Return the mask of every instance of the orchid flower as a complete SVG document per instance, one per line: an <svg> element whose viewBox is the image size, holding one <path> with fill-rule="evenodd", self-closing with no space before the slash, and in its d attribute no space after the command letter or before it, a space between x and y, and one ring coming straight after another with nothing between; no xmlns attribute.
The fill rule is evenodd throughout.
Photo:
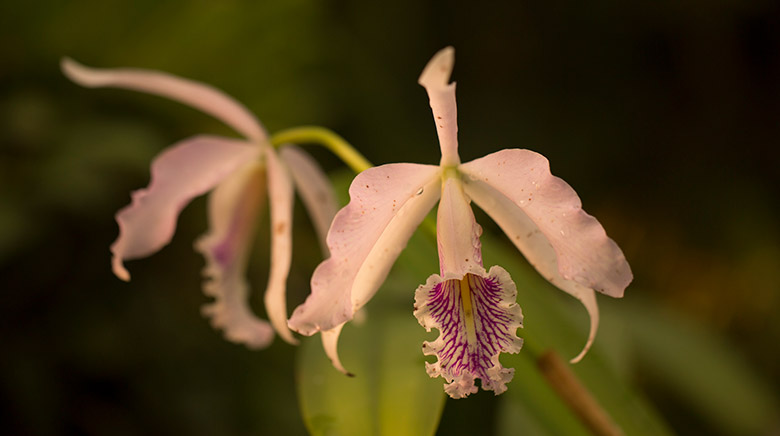
<svg viewBox="0 0 780 436"><path fill-rule="evenodd" d="M430 377L442 376L447 382L444 389L452 398L461 398L477 391L474 380L480 378L482 389L503 393L515 370L502 367L498 359L501 352L518 353L523 342L515 333L522 324L522 313L516 302L516 287L506 270L496 265L486 272L481 259L480 228L469 205L472 200L493 219L544 278L581 301L590 315L590 332L586 345L573 362L580 360L592 344L599 322L595 291L620 298L633 276L621 250L606 234L599 222L582 210L580 199L569 185L550 173L548 161L535 151L508 148L462 165L458 154L455 83L448 83L454 63L454 51L450 46L437 53L426 66L418 80L428 93L443 156L438 166L404 163L383 165L361 172L350 185L350 203L337 213L326 238L332 256L318 266L311 280L312 294L294 312L288 323L291 328L307 336L322 331L325 348L335 367L345 372L336 352L340 330L377 291L411 235L438 201L437 233L440 273L431 276L416 290L414 314L423 327L441 331L437 340L423 343L423 354L438 356L438 362L425 364Z"/></svg>
<svg viewBox="0 0 780 436"><path fill-rule="evenodd" d="M132 193L132 202L116 214L120 235L111 247L113 271L122 280L129 281L130 276L124 265L125 260L142 258L155 253L171 241L179 213L193 198L211 191L208 204L209 231L194 246L206 259L204 292L215 300L202 309L215 328L224 330L226 338L254 349L267 347L273 339L275 330L286 342L295 343L296 339L287 327L286 283L291 264L294 186L296 186L322 240L336 209L336 200L326 176L311 157L295 146L284 146L277 156L262 125L242 104L218 90L207 85L159 72L133 69L92 70L67 58L62 61L63 72L74 82L87 87L113 87L130 89L170 98L203 111L219 119L246 137L242 139L202 135L183 140L160 153L152 162L150 186ZM270 206L271 242L271 262L268 283L264 300L270 323L255 316L248 305L249 288L245 275L251 244L266 195Z"/></svg>

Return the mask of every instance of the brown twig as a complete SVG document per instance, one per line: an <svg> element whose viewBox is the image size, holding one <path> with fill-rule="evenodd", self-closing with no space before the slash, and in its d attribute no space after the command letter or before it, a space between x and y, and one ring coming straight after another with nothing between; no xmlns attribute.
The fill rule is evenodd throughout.
<svg viewBox="0 0 780 436"><path fill-rule="evenodd" d="M623 432L612 420L607 413L598 403L589 391L580 382L569 367L554 350L543 352L537 360L537 365L549 383L563 400L575 413L585 425L589 429L597 436L622 436Z"/></svg>

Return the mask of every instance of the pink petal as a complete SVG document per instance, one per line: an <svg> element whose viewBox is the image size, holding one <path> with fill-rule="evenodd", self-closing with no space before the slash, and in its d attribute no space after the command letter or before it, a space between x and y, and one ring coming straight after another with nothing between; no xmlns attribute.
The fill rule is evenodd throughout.
<svg viewBox="0 0 780 436"><path fill-rule="evenodd" d="M331 257L317 267L311 281L312 291L304 304L296 308L289 322L291 328L305 335L311 335L321 330L330 330L351 319L355 311L367 303L378 289L414 231L439 198L440 192L440 179L439 168L435 166L412 164L392 164L368 169L357 176L350 187L351 202L337 214L330 228L327 239Z"/></svg>
<svg viewBox="0 0 780 436"><path fill-rule="evenodd" d="M343 323L329 330L323 330L321 333L321 339L325 353L330 360L333 366L338 370L348 376L354 376L344 368L340 360L338 353L338 342L344 323Z"/></svg>
<svg viewBox="0 0 780 436"><path fill-rule="evenodd" d="M582 210L580 200L576 193L566 182L550 173L548 161L541 155L532 151L515 149L500 151L460 166L463 173L475 181L485 183L522 210L555 249L559 271L564 278L613 297L622 297L624 290L633 278L630 268L621 250L607 235L600 223ZM475 201L479 201L478 196L470 195Z"/></svg>
<svg viewBox="0 0 780 436"><path fill-rule="evenodd" d="M253 141L258 142L266 140L267 135L257 119L241 104L217 89L205 84L160 72L140 69L95 69L86 67L68 58L62 58L61 67L65 75L75 82L86 87L114 87L130 89L170 98L203 111L221 120Z"/></svg>
<svg viewBox="0 0 780 436"><path fill-rule="evenodd" d="M287 164L298 191L319 236L324 254L328 256L326 237L328 229L338 209L338 204L330 181L321 168L311 156L300 148L293 145L285 145L280 149L279 154L282 160Z"/></svg>
<svg viewBox="0 0 780 436"><path fill-rule="evenodd" d="M147 188L132 192L132 203L118 212L116 217L120 230L120 235L111 247L114 273L123 280L129 280L129 274L122 264L124 260L144 257L154 253L169 243L174 233L178 215L191 199L207 192L246 163L256 158L261 150L254 145L243 141L210 136L199 136L182 141L167 149L155 158L151 167L151 182Z"/></svg>
<svg viewBox="0 0 780 436"><path fill-rule="evenodd" d="M501 227L534 267L554 285L581 300L591 316L591 329L585 351L592 341L598 325L598 313L593 290L615 297L622 297L624 290L632 279L631 271L620 248L609 238L598 221L582 210L580 200L572 188L562 180L551 175L548 162L542 155L526 150L504 150L462 165L459 169L466 175L465 192Z"/></svg>
<svg viewBox="0 0 780 436"><path fill-rule="evenodd" d="M458 154L457 129L457 110L455 94L455 83L449 83L450 76L454 65L454 48L446 47L435 54L425 67L417 82L427 90L437 130L442 154L441 165L448 166L461 164Z"/></svg>
<svg viewBox="0 0 780 436"><path fill-rule="evenodd" d="M432 377L442 376L449 384L444 389L452 398L462 398L478 391L473 381L479 377L483 390L493 390L497 396L506 390L506 385L513 377L514 369L503 367L499 361L500 353L519 353L523 341L516 336L516 330L522 326L522 312L516 301L516 287L506 270L496 265L488 272L482 271L468 274L461 279L445 279L438 275L432 275L415 293L415 317L428 332L434 327L441 332L436 341L423 343L424 355L437 355L438 361L433 364L426 362L427 373Z"/></svg>
<svg viewBox="0 0 780 436"><path fill-rule="evenodd" d="M267 347L272 342L274 334L271 325L253 314L248 302L249 288L246 278L246 268L249 254L255 237L258 215L265 201L266 185L264 166L260 161L251 162L218 185L209 198L209 232L196 242L195 247L206 257L204 292L208 295L214 297L215 301L204 307L202 312L211 319L213 327L224 330L226 338L232 341L245 344L254 349Z"/></svg>
<svg viewBox="0 0 780 436"><path fill-rule="evenodd" d="M266 157L268 172L268 180L271 226L271 249L270 253L271 261L268 284L264 299L267 312L270 320L279 335L288 343L298 344L287 324L286 293L286 284L290 269L292 254L292 223L294 192L291 178L286 169L281 163L273 150L269 148Z"/></svg>
<svg viewBox="0 0 780 436"><path fill-rule="evenodd" d="M484 270L482 262L480 235L483 231L476 221L468 199L464 194L462 185L458 179L452 178L447 178L442 189L442 196L437 213L437 235L440 269L441 275L446 279L460 279L466 274Z"/></svg>

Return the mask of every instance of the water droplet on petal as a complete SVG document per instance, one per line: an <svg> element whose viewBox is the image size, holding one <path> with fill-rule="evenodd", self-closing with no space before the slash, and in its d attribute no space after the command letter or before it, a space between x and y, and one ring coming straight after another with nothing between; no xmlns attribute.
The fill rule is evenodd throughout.
<svg viewBox="0 0 780 436"><path fill-rule="evenodd" d="M417 196L422 195L424 191L425 190L421 187L416 193Z"/></svg>

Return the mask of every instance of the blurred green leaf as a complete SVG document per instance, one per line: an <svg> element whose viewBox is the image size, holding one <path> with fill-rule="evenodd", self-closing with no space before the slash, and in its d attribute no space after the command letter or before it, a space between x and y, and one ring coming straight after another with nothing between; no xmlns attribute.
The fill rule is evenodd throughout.
<svg viewBox="0 0 780 436"><path fill-rule="evenodd" d="M444 395L441 379L432 379L426 374L421 345L431 335L419 326L412 313L413 292L418 284L414 274L410 274L402 268L394 268L390 278L365 310L365 321L351 322L344 327L339 344L340 356L344 365L356 377L347 377L334 368L322 349L319 336L304 339L297 356L298 389L303 417L310 432L314 435L431 435L435 433L444 405ZM434 249L423 247L426 241L416 236L411 242L407 253Z"/></svg>
<svg viewBox="0 0 780 436"><path fill-rule="evenodd" d="M735 347L722 338L708 331L691 321L678 316L650 301L643 301L623 306L622 315L629 320L626 324L635 340L636 360L655 382L661 384L723 433L731 435L760 434L770 434L772 424L777 426L779 403L766 383L759 379L743 359Z"/></svg>
<svg viewBox="0 0 780 436"><path fill-rule="evenodd" d="M586 436L591 435L579 420L546 381L535 364L532 357L525 353L521 352L516 359L506 359L508 364L515 368L515 377L500 403L498 414L498 435L504 435L532 434L539 436L553 435Z"/></svg>

